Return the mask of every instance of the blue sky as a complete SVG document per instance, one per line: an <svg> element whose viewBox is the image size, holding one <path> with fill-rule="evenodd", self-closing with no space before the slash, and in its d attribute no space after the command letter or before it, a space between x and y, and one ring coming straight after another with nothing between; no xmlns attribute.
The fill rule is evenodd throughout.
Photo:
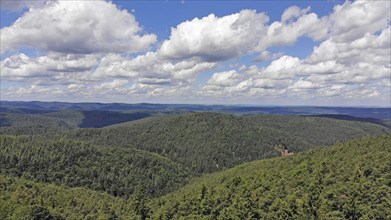
<svg viewBox="0 0 391 220"><path fill-rule="evenodd" d="M141 102L223 104L283 105L390 106L390 45L389 41L390 25L390 1L366 2L322 1L100 1L93 2L89 1L20 1L2 1L1 20L1 100L39 100L121 102L133 103Z"/></svg>

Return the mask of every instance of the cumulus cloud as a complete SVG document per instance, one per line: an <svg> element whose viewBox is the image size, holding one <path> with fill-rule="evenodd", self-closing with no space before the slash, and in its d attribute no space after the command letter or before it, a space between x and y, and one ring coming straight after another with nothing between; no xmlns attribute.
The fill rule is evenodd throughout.
<svg viewBox="0 0 391 220"><path fill-rule="evenodd" d="M329 61L336 61L341 62L347 64L353 64L361 62L373 63L379 65L384 65L389 63L390 51L391 45L391 34L390 27L381 30L380 34L370 33L368 32L364 35L357 39L353 41L339 42L334 41L334 36L321 43L319 46L315 47L313 52L307 60L312 63L315 63Z"/></svg>
<svg viewBox="0 0 391 220"><path fill-rule="evenodd" d="M367 33L374 33L385 28L389 26L389 20L391 16L391 1L353 1L355 2L346 1L343 5L336 5L333 12L329 18L330 26L331 26L330 30L333 40L345 42L356 40L358 38L360 38Z"/></svg>
<svg viewBox="0 0 391 220"><path fill-rule="evenodd" d="M264 13L251 10L243 10L237 13L220 17L212 14L202 18L195 18L173 27L169 39L163 40L156 50L143 53L131 54L132 52L143 51L156 41L156 36L152 34L145 34L133 15L124 10L118 9L113 3L103 2L80 1L73 5L66 2L52 2L40 7L33 7L11 26L1 29L2 52L25 47L32 47L46 52L36 57L17 52L1 61L2 81L23 82L25 87L18 86L2 89L2 93L8 96L32 97L49 92L54 97L72 96L95 97L104 97L110 100L117 97L145 97L199 97L209 99L221 97L226 100L253 99L268 97L272 100L287 100L293 103L298 100L323 100L373 100L384 103L390 102L391 68L391 55L390 2L380 1L364 1L346 2L336 6L329 15L320 17L309 8L289 7L283 13L280 20L269 23L269 17ZM290 55L285 51L280 53L275 46L292 45L301 37L308 37L316 42L312 52L303 58ZM200 75L217 67L218 71L209 78L206 83L199 86L194 83ZM246 66L239 63L244 54L257 62L272 61L265 67L266 62L259 65ZM89 13L93 8L98 13Z"/></svg>
<svg viewBox="0 0 391 220"><path fill-rule="evenodd" d="M233 58L246 53L254 48L259 41L259 37L265 32L265 25L269 18L263 13L258 13L254 10L243 10L238 13L221 17L217 17L213 14L200 19L196 18L192 20L181 23L176 28L172 28L170 39L163 42L158 52L162 56L168 59L183 59L196 57L209 62L219 61Z"/></svg>
<svg viewBox="0 0 391 220"><path fill-rule="evenodd" d="M65 55L61 54L51 53L45 56L41 56L36 58L31 58L24 54L20 53L6 58L0 64L2 72L2 79L7 80L22 80L34 78L44 78L48 81L53 80L56 78L66 75L70 76L75 73L79 73L88 72L97 64L98 60L98 56L94 55L79 55L71 54Z"/></svg>
<svg viewBox="0 0 391 220"><path fill-rule="evenodd" d="M117 77L138 79L138 82L145 84L168 85L176 85L181 82L192 82L198 74L208 70L214 68L216 64L211 62L201 62L189 59L176 62L172 61L168 61L162 58L156 52L149 52L143 55L140 55L132 59L127 58L116 54L109 54L103 58L93 75L94 78Z"/></svg>
<svg viewBox="0 0 391 220"><path fill-rule="evenodd" d="M262 36L257 47L257 51L263 51L273 46L280 45L290 45L296 42L299 37L305 36L310 37L315 40L320 40L326 36L328 31L328 23L326 18L320 18L314 13L309 13L310 9L311 8L301 9L296 6L292 6L284 11L282 16L281 21L276 21L268 26L266 34Z"/></svg>
<svg viewBox="0 0 391 220"><path fill-rule="evenodd" d="M302 99L313 99L324 97L332 97L340 99L355 99L359 100L374 98L378 100L390 100L391 64L390 66L391 54L391 33L389 24L390 2L369 2L357 1L352 3L347 1L342 5L336 5L330 16L319 18L314 14L308 14L309 9L301 9L297 7L289 7L283 14L280 22L273 22L268 28L267 34L258 49L263 49L272 44L288 44L295 41L298 36L307 35L316 39L323 39L319 46L314 47L313 52L304 59L287 55L279 57L271 62L268 66L260 68L256 67L241 67L239 72L233 70L214 74L200 92L203 95L212 96L217 93L223 96L260 97L281 94L286 97L296 97ZM318 36L313 35L317 31L300 27L310 27L311 23L321 25L323 31ZM259 56L258 60L265 60L273 56L267 51L263 51Z"/></svg>
<svg viewBox="0 0 391 220"><path fill-rule="evenodd" d="M153 34L143 34L142 29L139 25L134 16L127 11L118 9L113 3L102 1L60 1L58 2L48 2L45 7L37 8L32 8L10 26L1 29L1 52L3 53L7 51L25 47L29 47L45 51L51 51L64 53L83 54L88 54L102 52L119 52L128 53L146 50L150 45L156 42L156 36Z"/></svg>
<svg viewBox="0 0 391 220"><path fill-rule="evenodd" d="M240 97L287 96L297 97L301 99L306 99L324 97L332 97L358 99L373 97L380 98L385 100L389 99L389 87L386 86L390 84L390 68L382 65L368 63L348 64L340 63L334 60L330 61L311 63L305 59L301 61L298 57L284 56L266 66L268 67L260 68L253 66L240 68L241 72L234 70L215 73L201 90L199 94L205 96Z"/></svg>
<svg viewBox="0 0 391 220"><path fill-rule="evenodd" d="M266 49L274 46L294 44L299 37L306 36L319 40L325 37L328 32L328 24L326 18L320 18L314 13L310 13L310 7L302 9L296 6L292 6L284 11L281 20L268 25L269 17L263 13L258 13L254 10L243 10L238 13L222 17L218 17L213 14L200 19L196 18L190 21L183 22L171 30L170 39L164 41L158 51L159 55L167 59L179 59L198 58L201 60L211 62L227 60L233 58L252 52L257 51L261 53L257 59L261 61L278 58L281 54L277 53L273 55L267 53Z"/></svg>

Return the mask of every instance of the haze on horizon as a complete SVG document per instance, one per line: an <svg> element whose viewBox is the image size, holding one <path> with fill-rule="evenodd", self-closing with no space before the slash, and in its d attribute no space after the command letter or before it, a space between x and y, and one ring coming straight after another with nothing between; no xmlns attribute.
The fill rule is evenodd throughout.
<svg viewBox="0 0 391 220"><path fill-rule="evenodd" d="M391 1L268 2L234 1L227 2L179 1L128 2L123 1L17 1L1 0L1 100L25 100L84 102L159 103L280 105L339 106L391 106L391 51Z"/></svg>

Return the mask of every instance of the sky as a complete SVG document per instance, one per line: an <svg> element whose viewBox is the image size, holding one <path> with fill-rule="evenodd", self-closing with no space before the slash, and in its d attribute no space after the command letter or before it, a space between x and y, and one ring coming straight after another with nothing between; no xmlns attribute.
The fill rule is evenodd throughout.
<svg viewBox="0 0 391 220"><path fill-rule="evenodd" d="M391 1L201 1L123 1L85 0L47 1L1 0L1 57L1 100L38 101L154 103L277 105L348 106L391 106L391 50Z"/></svg>

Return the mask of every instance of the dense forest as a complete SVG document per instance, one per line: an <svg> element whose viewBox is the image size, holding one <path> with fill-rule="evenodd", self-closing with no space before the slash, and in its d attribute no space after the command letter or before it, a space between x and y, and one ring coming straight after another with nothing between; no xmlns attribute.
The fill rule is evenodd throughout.
<svg viewBox="0 0 391 220"><path fill-rule="evenodd" d="M331 145L339 141L385 133L389 130L383 126L364 122L347 121L325 118L301 116L271 116L253 115L239 116L217 113L190 113L190 114L162 117L112 128L102 129L82 129L69 131L61 134L67 138L81 140L97 144L102 144L108 146L116 146L133 147L165 156L189 168L195 173L208 173L226 169L245 162L280 155L274 148L280 146L294 152L300 151L318 146Z"/></svg>
<svg viewBox="0 0 391 220"><path fill-rule="evenodd" d="M153 201L150 217L154 219L176 219L180 218L189 219L391 219L391 138L388 134L380 137L348 142L331 147L324 147L316 150L312 149L304 153L286 158L278 158L263 160L241 165L232 169L204 177L176 192Z"/></svg>
<svg viewBox="0 0 391 220"><path fill-rule="evenodd" d="M247 219L325 219L333 218L368 219L379 216L388 218L390 175L390 132L389 126L370 120L351 117L272 115L245 114L241 115L211 112L191 113L183 111L162 112L158 111L129 111L26 109L9 108L0 114L0 219ZM364 173L369 179L351 179L353 172ZM369 194L380 195L387 199L361 199ZM368 138L343 144L343 142L364 137ZM278 158L284 151L289 157ZM367 212L367 204L371 204L371 211ZM321 147L337 144L333 147ZM359 180L364 184L355 184Z"/></svg>
<svg viewBox="0 0 391 220"><path fill-rule="evenodd" d="M387 135L342 143L330 147L323 147L288 157L284 157L255 161L221 172L204 176L196 179L190 184L165 196L149 199L141 188L129 200L84 188L59 186L55 184L39 183L8 175L0 174L0 218L5 219L389 219L391 215L390 209L391 195L391 137Z"/></svg>
<svg viewBox="0 0 391 220"><path fill-rule="evenodd" d="M71 187L84 187L99 191L105 191L112 195L127 198L136 191L136 187L140 187L149 196L156 196L161 195L176 189L186 183L190 173L179 164L173 162L163 156L129 148L123 148L103 147L83 142L66 139L52 139L33 137L24 137L8 136L0 135L0 172L7 175L24 178L41 182L54 183L58 185L65 185Z"/></svg>

